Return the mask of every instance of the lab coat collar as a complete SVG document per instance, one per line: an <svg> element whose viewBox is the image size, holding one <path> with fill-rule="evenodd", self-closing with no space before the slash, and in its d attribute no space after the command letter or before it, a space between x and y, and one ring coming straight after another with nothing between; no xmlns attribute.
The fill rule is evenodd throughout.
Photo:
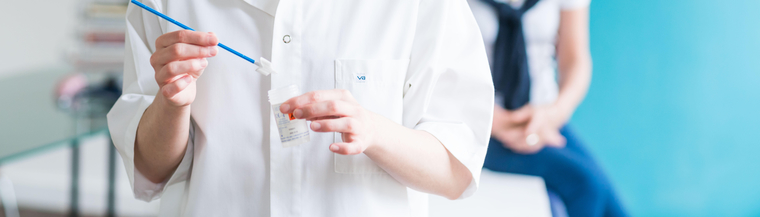
<svg viewBox="0 0 760 217"><path fill-rule="evenodd" d="M280 0L244 0L244 1L257 8L263 11L272 16L275 16L276 11L279 1Z"/></svg>

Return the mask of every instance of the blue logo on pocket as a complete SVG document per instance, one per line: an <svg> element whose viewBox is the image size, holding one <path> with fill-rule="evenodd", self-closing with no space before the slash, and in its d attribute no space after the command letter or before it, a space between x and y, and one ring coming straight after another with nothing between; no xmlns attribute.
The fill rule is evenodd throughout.
<svg viewBox="0 0 760 217"><path fill-rule="evenodd" d="M367 76L365 74L361 73L362 74L354 74L355 78L356 78L355 83L366 83L367 81Z"/></svg>

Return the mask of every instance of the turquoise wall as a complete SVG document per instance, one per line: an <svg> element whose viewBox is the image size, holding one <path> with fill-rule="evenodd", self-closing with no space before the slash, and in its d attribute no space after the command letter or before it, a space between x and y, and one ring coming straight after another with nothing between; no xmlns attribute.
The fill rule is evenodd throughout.
<svg viewBox="0 0 760 217"><path fill-rule="evenodd" d="M608 172L628 208L634 216L760 216L760 0L636 0L593 0L591 7L591 48L594 60L594 76L589 94L571 121Z"/></svg>

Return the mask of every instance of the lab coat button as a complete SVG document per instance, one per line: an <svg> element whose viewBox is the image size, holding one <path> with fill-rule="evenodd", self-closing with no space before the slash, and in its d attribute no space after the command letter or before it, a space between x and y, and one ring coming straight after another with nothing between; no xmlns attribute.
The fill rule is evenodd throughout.
<svg viewBox="0 0 760 217"><path fill-rule="evenodd" d="M291 36L290 35L286 35L284 36L283 37L283 42L287 44L288 42L289 44L291 40Z"/></svg>

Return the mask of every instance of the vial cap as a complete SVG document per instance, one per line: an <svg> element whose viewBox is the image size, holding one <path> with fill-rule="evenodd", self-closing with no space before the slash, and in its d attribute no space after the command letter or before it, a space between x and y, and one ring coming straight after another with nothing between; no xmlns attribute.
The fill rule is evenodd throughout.
<svg viewBox="0 0 760 217"><path fill-rule="evenodd" d="M297 96L301 94L300 91L299 87L296 85L289 85L289 86L277 89L275 89L268 91L268 95L270 103L275 104L283 102L293 97Z"/></svg>

